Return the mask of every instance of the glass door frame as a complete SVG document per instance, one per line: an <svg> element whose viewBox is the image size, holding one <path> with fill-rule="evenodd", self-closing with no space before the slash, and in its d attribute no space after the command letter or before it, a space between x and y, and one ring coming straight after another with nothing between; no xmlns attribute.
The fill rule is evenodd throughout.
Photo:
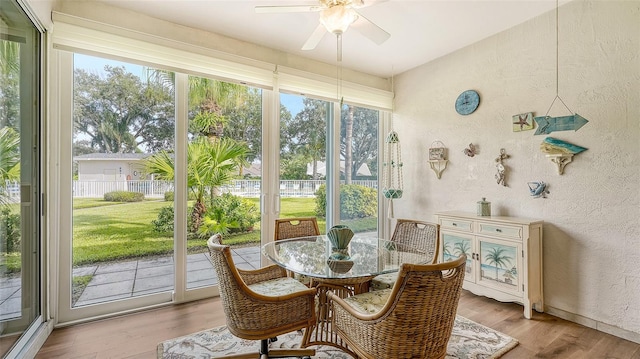
<svg viewBox="0 0 640 359"><path fill-rule="evenodd" d="M58 276L56 281L51 281L52 286L56 283L57 293L52 294L52 303L57 311L57 325L67 325L135 311L145 308L170 304L174 299L174 293L168 291L80 307L71 307L71 300L72 290L71 286L73 273L72 262L73 216L72 169L73 156L72 152L73 132L69 129L73 128L73 108L74 52L61 51L51 51L52 87L57 89L56 94L51 96L52 102L58 104L54 118L59 119L58 133L51 135L57 135L58 152L54 162L59 166L53 170L51 180L53 184L57 183L59 193L55 210L59 225L58 255L53 259L56 263ZM49 208L54 211L53 207Z"/></svg>
<svg viewBox="0 0 640 359"><path fill-rule="evenodd" d="M263 91L269 95L263 95L263 116L270 113L272 117L263 121L263 154L265 159L263 163L263 188L261 196L262 231L261 236L261 245L273 241L274 224L280 213L279 171L280 165L280 89L275 75L273 91ZM340 222L340 153L341 103L335 99L326 101L329 108L327 112L326 145L326 184L327 188L326 229ZM384 238L390 238L391 228L391 220L388 216L388 202L380 191L378 191L378 236ZM385 135L391 128L392 117L390 113L379 109L379 124L378 147L380 155L378 157L378 168L382 168ZM262 256L262 265L270 264L266 257ZM265 167L265 162L272 165ZM379 176L378 181L382 180Z"/></svg>
<svg viewBox="0 0 640 359"><path fill-rule="evenodd" d="M20 335L7 352L0 353L5 358L33 357L49 333L48 323L46 253L47 245L45 239L45 205L42 194L45 183L46 169L44 165L45 127L43 120L46 108L46 35L45 28L29 6L21 0L7 1L9 7L14 5L27 24L28 29L24 33L25 38L20 47L19 109L20 115L20 218L21 240L21 300L20 305L21 317L15 320L9 320L2 323L4 328L14 328L19 330ZM12 25L8 30L14 30Z"/></svg>

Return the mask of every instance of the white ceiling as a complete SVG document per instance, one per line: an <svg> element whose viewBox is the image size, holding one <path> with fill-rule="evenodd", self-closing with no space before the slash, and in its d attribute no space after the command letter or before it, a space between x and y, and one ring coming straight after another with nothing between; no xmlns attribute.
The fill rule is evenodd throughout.
<svg viewBox="0 0 640 359"><path fill-rule="evenodd" d="M383 45L377 45L352 28L343 34L343 67L382 77L390 77L437 58L533 18L556 7L556 0L412 0L378 1L357 11L392 35ZM102 2L115 7L125 8L157 18L219 34L332 64L336 64L336 37L327 33L315 50L301 51L302 46L318 24L319 13L296 13L258 14L253 10L256 5L277 5L318 4L312 0L236 0L232 1L210 0L88 0ZM364 0L366 4L373 1Z"/></svg>

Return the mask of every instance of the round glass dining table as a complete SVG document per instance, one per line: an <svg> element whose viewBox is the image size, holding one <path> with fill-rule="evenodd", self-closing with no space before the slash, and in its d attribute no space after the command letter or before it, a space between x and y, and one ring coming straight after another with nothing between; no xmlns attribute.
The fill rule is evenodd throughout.
<svg viewBox="0 0 640 359"><path fill-rule="evenodd" d="M265 244L262 248L262 253L276 264L292 272L318 279L340 280L350 279L354 282L358 282L357 277L366 280L378 275L398 271L401 263L422 263L430 259L427 254L407 245L400 245L390 241L369 236L356 234L352 239L346 249L337 250L333 248L326 235L303 237L276 241Z"/></svg>
<svg viewBox="0 0 640 359"><path fill-rule="evenodd" d="M306 330L300 347L307 347L313 345L330 345L341 349L355 357L355 355L331 328L331 307L327 301L326 293L330 291L344 297L369 291L370 280L379 274L397 272L402 263L420 264L431 260L429 255L413 247L370 236L355 234L346 249L334 250L326 235L314 236L280 240L265 244L262 248L262 253L276 264L288 270L311 278L311 285L317 288L318 303L317 308L317 322Z"/></svg>

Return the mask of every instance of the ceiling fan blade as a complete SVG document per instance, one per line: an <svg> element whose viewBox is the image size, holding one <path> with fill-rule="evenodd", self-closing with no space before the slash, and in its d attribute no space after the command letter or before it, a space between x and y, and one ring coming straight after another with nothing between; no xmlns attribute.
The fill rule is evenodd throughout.
<svg viewBox="0 0 640 359"><path fill-rule="evenodd" d="M327 31L325 27L321 24L319 24L311 35L305 43L302 48L302 50L311 50L315 48L322 39Z"/></svg>
<svg viewBox="0 0 640 359"><path fill-rule="evenodd" d="M352 7L356 9L372 6L387 2L389 0L387 0L367 1L366 3L362 0L356 0L358 1L353 1L353 5Z"/></svg>
<svg viewBox="0 0 640 359"><path fill-rule="evenodd" d="M319 11L323 9L323 7L316 5L295 5L291 6L255 6L255 13L279 13L300 12L315 12Z"/></svg>
<svg viewBox="0 0 640 359"><path fill-rule="evenodd" d="M352 27L374 42L379 45L385 42L391 35L387 32L363 16L358 12L358 19L350 26Z"/></svg>

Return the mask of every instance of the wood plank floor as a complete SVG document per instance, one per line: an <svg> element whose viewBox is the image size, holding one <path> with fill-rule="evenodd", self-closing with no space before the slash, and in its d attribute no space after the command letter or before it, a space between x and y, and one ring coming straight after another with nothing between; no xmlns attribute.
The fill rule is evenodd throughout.
<svg viewBox="0 0 640 359"><path fill-rule="evenodd" d="M156 358L156 345L163 341L224 324L225 320L219 297L190 303L182 304L104 320L57 329L53 331L36 358L94 359L113 358ZM522 306L515 304L499 302L463 291L458 310L458 314L509 335L519 340L520 344L501 358L508 359L535 358L565 358L570 359L599 358L640 359L640 345L570 322L545 314L535 312L532 320L524 319Z"/></svg>

